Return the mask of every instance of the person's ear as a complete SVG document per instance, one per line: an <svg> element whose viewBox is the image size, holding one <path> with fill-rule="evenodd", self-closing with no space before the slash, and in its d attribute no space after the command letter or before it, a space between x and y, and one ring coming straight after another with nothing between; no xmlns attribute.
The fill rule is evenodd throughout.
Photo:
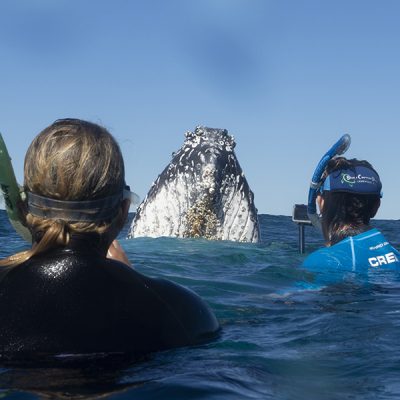
<svg viewBox="0 0 400 400"><path fill-rule="evenodd" d="M121 204L122 209L122 213L124 224L128 216L130 205L131 203L129 199L124 199Z"/></svg>
<svg viewBox="0 0 400 400"><path fill-rule="evenodd" d="M316 202L318 207L320 211L321 214L323 211L324 204L324 200L322 196L321 195L317 195Z"/></svg>
<svg viewBox="0 0 400 400"><path fill-rule="evenodd" d="M114 225L117 229L117 233L123 228L127 220L130 206L130 200L128 199L124 199L121 203L119 207L121 208L121 211L118 216L114 223Z"/></svg>
<svg viewBox="0 0 400 400"><path fill-rule="evenodd" d="M373 209L372 210L371 214L371 218L374 218L380 206L381 202L380 198L376 203Z"/></svg>

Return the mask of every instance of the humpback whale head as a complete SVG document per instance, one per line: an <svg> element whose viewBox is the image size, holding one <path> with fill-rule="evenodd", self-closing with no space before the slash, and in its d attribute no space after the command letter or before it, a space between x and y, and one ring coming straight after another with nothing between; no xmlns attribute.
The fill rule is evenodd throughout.
<svg viewBox="0 0 400 400"><path fill-rule="evenodd" d="M131 227L128 237L137 237L144 236L155 237L164 236L187 237L202 237L215 240L228 240L248 242L259 242L259 226L257 212L254 203L254 197L234 152L235 142L225 129L216 129L199 126L192 132L186 132L183 146L172 156L172 160L154 182L146 197L139 207Z"/></svg>

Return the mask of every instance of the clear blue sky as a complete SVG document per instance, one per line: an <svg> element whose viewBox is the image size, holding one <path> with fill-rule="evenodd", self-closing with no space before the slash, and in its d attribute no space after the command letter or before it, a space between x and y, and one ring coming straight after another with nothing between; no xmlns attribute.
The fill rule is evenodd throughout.
<svg viewBox="0 0 400 400"><path fill-rule="evenodd" d="M76 117L104 124L120 142L125 158L128 184L143 198L154 180L183 142L184 132L200 125L227 129L237 140L236 153L255 195L256 206L261 213L291 215L293 204L306 201L310 177L322 153L344 133L352 135L352 146L347 155L368 160L376 167L383 181L384 197L378 218L400 219L400 179L399 175L400 129L400 1L394 0L111 0L1 0L0 5L0 129L9 147L18 179L22 181L23 157L30 142L38 132L57 118Z"/></svg>

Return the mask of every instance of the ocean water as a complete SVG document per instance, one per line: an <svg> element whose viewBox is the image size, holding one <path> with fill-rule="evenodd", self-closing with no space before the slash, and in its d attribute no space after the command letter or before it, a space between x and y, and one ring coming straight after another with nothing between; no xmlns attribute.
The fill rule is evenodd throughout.
<svg viewBox="0 0 400 400"><path fill-rule="evenodd" d="M200 399L215 400L246 399L400 399L400 280L396 273L388 272L380 281L366 282L355 277L319 290L299 290L297 285L312 279L311 275L298 267L305 256L298 253L298 229L288 216L261 215L262 242L258 245L227 242L169 238L124 240L127 228L120 235L121 243L135 267L144 274L164 277L189 287L205 299L216 313L222 328L220 338L200 346L176 349L154 354L140 363L109 368L93 365L81 369L43 368L0 368L0 397L10 399L161 399ZM12 230L4 212L0 210L0 258L26 246ZM396 247L400 247L400 221L373 221ZM306 227L306 252L311 251L323 245L322 239L312 228Z"/></svg>

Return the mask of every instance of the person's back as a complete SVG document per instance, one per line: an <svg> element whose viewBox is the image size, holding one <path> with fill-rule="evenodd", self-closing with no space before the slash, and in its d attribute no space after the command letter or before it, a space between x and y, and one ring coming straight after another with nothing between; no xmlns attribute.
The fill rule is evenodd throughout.
<svg viewBox="0 0 400 400"><path fill-rule="evenodd" d="M43 256L36 256L6 272L0 281L0 348L6 353L29 358L33 353L44 354L68 353L72 354L93 353L129 353L135 356L141 356L150 352L178 346L200 343L212 337L218 329L218 324L212 312L198 296L184 288L166 280L148 278L122 263L107 259L96 253L94 247L86 246L53 251Z"/></svg>
<svg viewBox="0 0 400 400"><path fill-rule="evenodd" d="M372 229L355 236L350 236L331 246L317 250L308 256L304 262L303 267L312 270L320 271L325 270L330 271L334 270L349 271L360 273L366 273L370 269L400 269L400 252L391 245L378 229Z"/></svg>
<svg viewBox="0 0 400 400"><path fill-rule="evenodd" d="M96 125L77 120L60 120L36 138L28 151L25 164L25 187L27 194L27 218L25 222L32 234L34 244L31 249L0 261L0 355L3 360L37 360L47 356L74 356L86 354L124 354L137 358L154 351L200 343L217 335L219 324L209 307L196 294L170 281L146 277L124 263L107 257L111 244L122 227L129 208L129 201L125 199L122 156L111 135ZM41 158L48 163L48 169L39 168ZM83 150L80 143L84 139L89 141ZM95 190L104 191L96 196ZM106 146L101 140L111 142ZM64 190L64 199L60 194Z"/></svg>

